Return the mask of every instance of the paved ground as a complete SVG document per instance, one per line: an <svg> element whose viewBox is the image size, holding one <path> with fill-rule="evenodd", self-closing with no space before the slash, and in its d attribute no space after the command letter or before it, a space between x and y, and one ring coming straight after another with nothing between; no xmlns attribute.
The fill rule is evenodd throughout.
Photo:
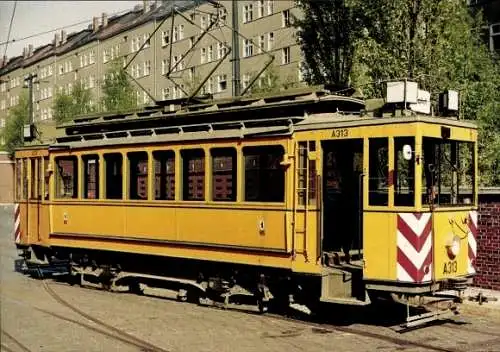
<svg viewBox="0 0 500 352"><path fill-rule="evenodd" d="M486 310L477 310L460 318L467 324L445 323L401 334L396 333L384 325L390 325L398 314L391 308L384 310L333 310L327 314L351 318L338 320L334 325L316 325L299 321L291 321L275 316L262 316L245 306L228 310L197 306L168 299L119 293L112 293L66 285L48 280L42 281L30 278L14 271L16 252L12 242L10 218L0 205L0 296L1 351L13 352L44 351L147 351L102 334L103 327L78 314L54 299L44 287L44 281L60 297L90 316L149 342L165 351L268 351L281 352L304 351L437 351L500 351L500 316L485 314Z"/></svg>

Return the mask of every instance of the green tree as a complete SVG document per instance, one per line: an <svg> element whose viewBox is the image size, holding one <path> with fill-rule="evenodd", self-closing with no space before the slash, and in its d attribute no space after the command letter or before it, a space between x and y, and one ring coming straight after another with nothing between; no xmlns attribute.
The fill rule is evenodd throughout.
<svg viewBox="0 0 500 352"><path fill-rule="evenodd" d="M297 87L299 84L298 79L290 75L287 76L283 79L280 75L278 69L275 65L270 65L261 75L256 81L253 85L248 91L251 94L258 94L269 93L267 94L277 93L284 90ZM251 72L250 77L254 78L257 72Z"/></svg>
<svg viewBox="0 0 500 352"><path fill-rule="evenodd" d="M129 78L123 68L118 61L114 61L107 72L102 86L102 91L103 95L101 103L105 111L121 111L133 109L137 106L136 96Z"/></svg>
<svg viewBox="0 0 500 352"><path fill-rule="evenodd" d="M76 116L90 113L94 111L93 107L91 105L92 94L90 89L85 89L81 82L77 82L74 86L71 94L58 93L55 98L53 106L54 116L57 123L63 123L72 120Z"/></svg>
<svg viewBox="0 0 500 352"><path fill-rule="evenodd" d="M477 120L480 128L479 145L481 184L500 184L500 141L498 137L500 130L500 89L500 70L481 39L481 27L483 23L480 16L472 16L465 1L458 0L349 0L328 2L305 0L300 5L305 11L304 19L297 21L302 48L306 62L306 79L311 83L332 83L339 86L348 85L361 91L364 97L380 97L383 93L385 80L409 78L418 82L420 87L435 94L448 89L460 90L462 118ZM341 57L340 62L347 62L340 74L335 56ZM341 36L337 33L341 24L346 32ZM320 28L316 36L312 32L316 27ZM315 50L320 54L310 53ZM330 50L334 55L327 55Z"/></svg>
<svg viewBox="0 0 500 352"><path fill-rule="evenodd" d="M7 119L5 128L2 131L2 136L5 143L3 147L11 156L14 154L15 149L23 145L23 126L29 122L29 115L28 100L26 94L22 94L19 100L19 104L12 108L9 112Z"/></svg>

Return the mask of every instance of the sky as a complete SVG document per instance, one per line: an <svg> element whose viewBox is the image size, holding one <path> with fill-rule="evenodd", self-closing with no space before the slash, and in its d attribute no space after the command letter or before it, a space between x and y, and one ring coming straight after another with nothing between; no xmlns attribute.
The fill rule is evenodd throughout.
<svg viewBox="0 0 500 352"><path fill-rule="evenodd" d="M132 9L135 5L142 4L142 1L17 1L16 8L12 24L10 39L16 41L7 45L7 57L10 58L22 54L23 48L31 44L35 47L50 43L53 40L55 32L37 36L26 40L19 41L21 38L35 34L52 30L61 27L75 24L84 21L88 22L65 29L68 34L78 31L87 27L91 23L94 16L100 17L103 12L107 13L110 18L112 14ZM0 43L4 43L7 39L9 26L15 2L2 0L0 3ZM0 57L4 55L5 48L5 44L0 44Z"/></svg>

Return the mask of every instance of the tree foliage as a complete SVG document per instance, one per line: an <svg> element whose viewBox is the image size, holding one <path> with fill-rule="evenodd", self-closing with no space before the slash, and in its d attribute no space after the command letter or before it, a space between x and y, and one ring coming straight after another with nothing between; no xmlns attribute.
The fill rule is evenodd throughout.
<svg viewBox="0 0 500 352"><path fill-rule="evenodd" d="M9 110L5 128L2 131L2 136L5 142L4 149L12 156L16 148L17 148L23 145L23 126L29 122L29 115L28 100L26 94L22 94L19 100L19 104Z"/></svg>
<svg viewBox="0 0 500 352"><path fill-rule="evenodd" d="M71 93L67 94L61 92L56 95L53 106L54 116L57 123L63 123L72 120L76 116L86 114L95 111L91 105L92 95L90 89L85 89L81 82L76 82Z"/></svg>
<svg viewBox="0 0 500 352"><path fill-rule="evenodd" d="M480 16L473 16L464 0L337 0L328 2L322 1L305 0L300 3L304 13L303 19L297 21L302 50L305 58L305 77L309 83L319 84L326 83L357 88L366 98L383 96L384 80L409 78L418 82L420 87L429 91L434 95L447 89L460 90L462 118L477 120L480 127L480 171L482 184L500 184L500 102L500 70L481 39L482 20Z"/></svg>
<svg viewBox="0 0 500 352"><path fill-rule="evenodd" d="M283 78L280 74L278 68L274 65L271 64L261 75L248 90L250 94L259 94L266 93L268 94L277 93L284 90L297 87L299 84L298 79L290 75ZM251 72L250 77L254 78L257 72Z"/></svg>
<svg viewBox="0 0 500 352"><path fill-rule="evenodd" d="M102 86L102 106L105 111L122 111L132 109L137 106L137 102L134 90L128 76L118 61L114 61L107 72Z"/></svg>

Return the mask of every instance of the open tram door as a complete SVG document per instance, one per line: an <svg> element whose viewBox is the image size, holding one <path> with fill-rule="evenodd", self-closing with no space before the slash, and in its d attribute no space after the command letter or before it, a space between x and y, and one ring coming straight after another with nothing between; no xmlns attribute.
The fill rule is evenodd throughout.
<svg viewBox="0 0 500 352"><path fill-rule="evenodd" d="M365 292L362 279L363 270L362 259L363 254L362 250L363 188L363 139L344 139L342 140L326 141L322 142L323 164L321 222L322 222L321 257L323 266L322 301L334 303L350 303L357 304L365 301Z"/></svg>

